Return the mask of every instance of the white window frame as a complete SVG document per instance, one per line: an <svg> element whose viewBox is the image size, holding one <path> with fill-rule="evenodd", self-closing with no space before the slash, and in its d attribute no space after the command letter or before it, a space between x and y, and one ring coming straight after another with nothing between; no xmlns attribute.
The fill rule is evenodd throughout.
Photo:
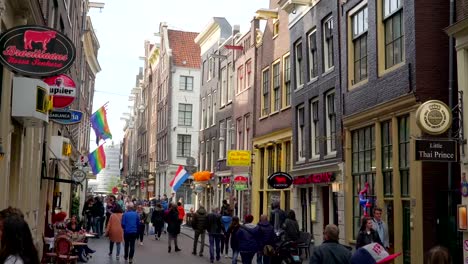
<svg viewBox="0 0 468 264"><path fill-rule="evenodd" d="M200 128L202 128L199 130L203 130L207 128L206 109L206 98L202 98L202 117L200 122L201 124Z"/></svg>
<svg viewBox="0 0 468 264"><path fill-rule="evenodd" d="M244 116L244 149L246 150L250 150L251 148L249 140L250 124L250 114L248 114Z"/></svg>
<svg viewBox="0 0 468 264"><path fill-rule="evenodd" d="M304 84L304 77L302 72L303 70L303 66L304 58L302 48L302 41L298 41L294 46L294 50L295 74L295 86L296 90L302 88ZM300 53L297 52L300 51ZM300 54L300 56L297 55Z"/></svg>
<svg viewBox="0 0 468 264"><path fill-rule="evenodd" d="M194 85L194 78L195 77L191 76L182 75L178 77L180 78L179 82L179 90L184 91L193 91ZM189 78L191 81L191 87L188 86L188 82ZM182 83L182 82L184 79L185 81ZM183 86L181 85L183 84Z"/></svg>
<svg viewBox="0 0 468 264"><path fill-rule="evenodd" d="M335 62L334 59L334 46L333 39L334 41L333 31L334 27L333 20L333 16L329 16L323 23L322 27L323 47L323 59L324 71L326 72L331 71L334 67ZM330 22L331 24L331 31L333 32L330 32L331 36L328 40L327 37L327 26ZM330 45L329 41L331 41L331 47L332 49L331 54L331 58L329 56L330 52L329 51ZM330 62L331 59L331 63Z"/></svg>
<svg viewBox="0 0 468 264"><path fill-rule="evenodd" d="M200 155L199 159L200 167L200 171L204 171L205 169L205 143L206 142L202 141L200 143L200 152L199 150Z"/></svg>
<svg viewBox="0 0 468 264"><path fill-rule="evenodd" d="M327 91L325 98L326 128L327 155L335 155L336 153L336 125L336 94L334 89L328 92ZM333 94L334 96L333 104L334 106L335 122L334 127L335 125L335 150L331 150L331 142L332 138L331 129L332 124L329 115L330 107L328 101L329 103L328 97Z"/></svg>
<svg viewBox="0 0 468 264"><path fill-rule="evenodd" d="M315 28L308 34L307 38L308 46L307 44L308 50L308 67L309 81L312 81L318 78L318 58L317 33L317 29ZM315 39L312 39L312 37L315 33ZM314 72L314 67L315 69L315 75ZM311 50L314 49L314 51Z"/></svg>
<svg viewBox="0 0 468 264"><path fill-rule="evenodd" d="M232 64L233 63L229 63L227 66L229 75L228 76L229 83L227 87L227 104L231 103L233 98L235 86L234 88L234 81L235 75L233 71Z"/></svg>
<svg viewBox="0 0 468 264"><path fill-rule="evenodd" d="M299 106L298 107L296 112L297 136L297 159L300 163L301 162L305 161L305 156L306 158L305 152L305 148L304 144L305 134L305 108L303 104ZM300 113L302 109L303 119L303 123L301 128Z"/></svg>
<svg viewBox="0 0 468 264"><path fill-rule="evenodd" d="M211 126L215 126L216 124L216 114L217 108L216 110L217 104L217 90L214 90L212 94L212 115L213 117L212 121Z"/></svg>
<svg viewBox="0 0 468 264"><path fill-rule="evenodd" d="M216 160L215 157L215 153L216 155L215 151L216 139L214 138L212 138L211 145L211 170L209 171L213 172L214 171L215 161Z"/></svg>
<svg viewBox="0 0 468 264"><path fill-rule="evenodd" d="M236 149L238 150L242 150L243 148L242 140L243 138L242 132L243 133L241 125L242 123L242 118L238 118L237 120L236 118Z"/></svg>
<svg viewBox="0 0 468 264"><path fill-rule="evenodd" d="M212 100L212 96L210 93L207 98L207 127L211 126L213 122L213 117L212 104L213 104Z"/></svg>
<svg viewBox="0 0 468 264"><path fill-rule="evenodd" d="M179 106L178 117L178 125L181 126L192 126L193 116L193 105L191 104L179 103L178 108ZM186 124L185 120L186 122L187 116L186 118L187 113L190 113L190 119L189 124ZM186 111L186 107L189 106L190 106L191 110L190 111ZM181 117L183 117L184 122L181 125ZM181 111L182 106L184 107L184 111Z"/></svg>
<svg viewBox="0 0 468 264"><path fill-rule="evenodd" d="M233 119L230 118L226 119L226 151L228 151L232 149L232 145L233 135L232 135L234 131L232 127L232 120Z"/></svg>
<svg viewBox="0 0 468 264"><path fill-rule="evenodd" d="M321 144L317 139L320 135L316 135L316 129L317 127L319 132L320 130L320 112L318 108L319 106L319 102L318 98L314 98L316 99L311 100L310 105L310 135L311 156L314 160L315 159L320 157L320 146L316 146ZM314 107L313 107L316 102L317 106L317 113L314 112ZM318 153L314 152L316 147L318 147L319 148ZM317 115L317 119L315 124L314 117L316 115Z"/></svg>
<svg viewBox="0 0 468 264"><path fill-rule="evenodd" d="M219 140L219 153L218 158L221 159L225 159L226 149L226 136L227 132L226 128L226 124L225 120L223 120L219 122L220 137Z"/></svg>

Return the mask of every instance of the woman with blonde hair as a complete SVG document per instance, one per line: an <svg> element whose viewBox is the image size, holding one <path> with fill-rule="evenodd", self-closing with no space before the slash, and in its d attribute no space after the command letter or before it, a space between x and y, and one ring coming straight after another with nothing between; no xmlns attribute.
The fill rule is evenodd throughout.
<svg viewBox="0 0 468 264"><path fill-rule="evenodd" d="M439 246L434 246L427 254L427 264L451 264L452 262L450 255L448 251L445 247Z"/></svg>
<svg viewBox="0 0 468 264"><path fill-rule="evenodd" d="M119 260L120 254L120 246L124 239L124 232L121 224L123 212L121 207L117 205L114 210L110 217L106 230L106 234L108 235L109 239L109 256L112 256L112 254L114 243L116 244L116 259Z"/></svg>

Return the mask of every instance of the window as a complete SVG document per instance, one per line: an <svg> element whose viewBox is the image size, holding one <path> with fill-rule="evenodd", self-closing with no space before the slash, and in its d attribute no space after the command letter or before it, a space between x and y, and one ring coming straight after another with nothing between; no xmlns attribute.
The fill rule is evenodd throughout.
<svg viewBox="0 0 468 264"><path fill-rule="evenodd" d="M369 184L368 196L375 197L375 174L376 176L375 167L375 130L374 126L369 126L352 132L352 158L353 200L354 207L353 208L353 231L354 237L357 237L361 222L361 218L363 214L361 206L359 206L359 191L365 187L365 183ZM371 212L372 208L370 208Z"/></svg>
<svg viewBox="0 0 468 264"><path fill-rule="evenodd" d="M232 127L232 122L231 118L228 118L226 121L226 141L226 150L231 150L232 148L232 142L234 138L233 132L234 134L234 130Z"/></svg>
<svg viewBox="0 0 468 264"><path fill-rule="evenodd" d="M384 193L384 197L393 197L393 167L392 165L393 161L392 154L393 156L392 145L392 124L390 120L385 122L381 123L382 143L381 142L382 148L382 166Z"/></svg>
<svg viewBox="0 0 468 264"><path fill-rule="evenodd" d="M280 83L281 85L280 78L280 62L278 62L273 65L273 111L279 111L281 107L281 100Z"/></svg>
<svg viewBox="0 0 468 264"><path fill-rule="evenodd" d="M227 88L227 102L231 102L234 90L234 76L233 71L232 73L233 68L231 63L229 63L227 67L228 67L228 71L229 81Z"/></svg>
<svg viewBox="0 0 468 264"><path fill-rule="evenodd" d="M252 61L250 60L246 62L246 88L250 88L253 82L253 78L252 65Z"/></svg>
<svg viewBox="0 0 468 264"><path fill-rule="evenodd" d="M202 84L203 84L206 82L204 81L208 79L206 75L207 73L207 61L205 61L207 60L203 61L202 68Z"/></svg>
<svg viewBox="0 0 468 264"><path fill-rule="evenodd" d="M180 90L188 91L192 91L193 89L193 77L189 76L180 76Z"/></svg>
<svg viewBox="0 0 468 264"><path fill-rule="evenodd" d="M331 92L326 95L326 113L327 117L326 128L327 144L327 148L328 154L332 153L336 151L336 122L335 101L335 92Z"/></svg>
<svg viewBox="0 0 468 264"><path fill-rule="evenodd" d="M226 150L225 148L226 144L226 124L224 120L219 122L220 137L219 140L219 159L224 159Z"/></svg>
<svg viewBox="0 0 468 264"><path fill-rule="evenodd" d="M202 100L202 123L201 128L202 130L206 128L207 128L207 121L206 104L206 100L204 97Z"/></svg>
<svg viewBox="0 0 468 264"><path fill-rule="evenodd" d="M368 74L367 69L367 42L368 20L368 10L367 6L353 15L352 20L352 35L354 50L354 79L353 84L365 79L366 79Z"/></svg>
<svg viewBox="0 0 468 264"><path fill-rule="evenodd" d="M244 90L244 67L242 66L240 66L237 71L237 93L239 93Z"/></svg>
<svg viewBox="0 0 468 264"><path fill-rule="evenodd" d="M303 76L302 71L303 67L302 62L303 64L302 47L302 42L298 42L295 46L295 65L296 89L301 87L303 84Z"/></svg>
<svg viewBox="0 0 468 264"><path fill-rule="evenodd" d="M251 144L249 139L250 127L250 114L248 114L244 116L244 149L249 150L251 149Z"/></svg>
<svg viewBox="0 0 468 264"><path fill-rule="evenodd" d="M213 104L212 100L212 96L210 95L208 95L207 104L207 113L208 117L207 126L208 127L213 123L213 119L212 102Z"/></svg>
<svg viewBox="0 0 468 264"><path fill-rule="evenodd" d="M319 137L320 139L319 124L319 103L318 99L315 99L311 101L311 107L310 105L311 113L311 135L310 139L311 145L311 150L312 154L311 157L316 158L320 155L320 142Z"/></svg>
<svg viewBox="0 0 468 264"><path fill-rule="evenodd" d="M404 35L403 24L402 0L383 0L384 4L383 11L384 9L383 20L385 31L385 68L387 69L403 61L404 57Z"/></svg>
<svg viewBox="0 0 468 264"><path fill-rule="evenodd" d="M262 109L261 116L265 116L269 114L269 100L270 80L270 75L269 68L267 68L263 71L262 78Z"/></svg>
<svg viewBox="0 0 468 264"><path fill-rule="evenodd" d="M178 134L177 137L177 156L180 157L189 157L191 153L191 135L186 135Z"/></svg>
<svg viewBox="0 0 468 264"><path fill-rule="evenodd" d="M279 33L279 21L278 19L274 19L273 22L273 38L275 38Z"/></svg>
<svg viewBox="0 0 468 264"><path fill-rule="evenodd" d="M214 171L215 161L215 147L216 141L215 143L215 138L213 138L211 142L211 168L210 166L211 170L209 171Z"/></svg>
<svg viewBox="0 0 468 264"><path fill-rule="evenodd" d="M191 126L192 124L192 104L183 104L179 103L179 108L178 125L183 126Z"/></svg>
<svg viewBox="0 0 468 264"><path fill-rule="evenodd" d="M308 58L309 80L311 80L317 77L318 75L317 53L316 33L316 29L314 29L308 36L308 46L309 44Z"/></svg>
<svg viewBox="0 0 468 264"><path fill-rule="evenodd" d="M289 173L291 169L291 143L292 142L289 141L285 142L285 152L286 162L285 172L287 172Z"/></svg>
<svg viewBox="0 0 468 264"><path fill-rule="evenodd" d="M243 149L243 145L242 138L243 140L242 131L243 131L242 124L242 118L238 118L236 121L236 148L237 150L241 150Z"/></svg>
<svg viewBox="0 0 468 264"><path fill-rule="evenodd" d="M282 171L282 144L276 144L276 171Z"/></svg>
<svg viewBox="0 0 468 264"><path fill-rule="evenodd" d="M201 141L200 143L199 160L199 169L200 171L204 171L205 169L205 160L204 156L205 152L204 147L205 149L205 145L204 141Z"/></svg>
<svg viewBox="0 0 468 264"><path fill-rule="evenodd" d="M216 89L213 93L212 100L212 115L213 117L211 125L214 126L216 121L216 114L217 108L216 110L217 104L217 91Z"/></svg>
<svg viewBox="0 0 468 264"><path fill-rule="evenodd" d="M210 56L208 64L209 62L208 68L209 66L208 73L208 80L212 80L210 79L214 78L215 72L215 61L213 57L211 57Z"/></svg>
<svg viewBox="0 0 468 264"><path fill-rule="evenodd" d="M304 147L305 145L305 138L304 131L305 133L304 127L305 129L304 114L304 106L303 104L298 106L297 111L297 140L298 160L301 161L305 159Z"/></svg>
<svg viewBox="0 0 468 264"><path fill-rule="evenodd" d="M333 53L334 55L333 46L333 21L332 17L328 17L325 21L323 25L323 37L324 55L323 53L324 61L324 65L325 71L329 70L330 69L334 66L334 58Z"/></svg>
<svg viewBox="0 0 468 264"><path fill-rule="evenodd" d="M284 57L283 62L283 77L284 75L283 82L284 82L283 87L285 91L283 93L285 97L285 103L284 105L285 107L290 105L291 103L291 82L290 63L290 56L288 55Z"/></svg>
<svg viewBox="0 0 468 264"><path fill-rule="evenodd" d="M205 168L206 170L210 170L211 166L210 162L211 160L211 154L210 147L211 145L210 140L207 140L205 146Z"/></svg>
<svg viewBox="0 0 468 264"><path fill-rule="evenodd" d="M409 125L409 116L399 117L398 129L399 131L399 158L401 193L401 197L410 197L410 180L409 167L410 157L409 148L410 144Z"/></svg>
<svg viewBox="0 0 468 264"><path fill-rule="evenodd" d="M225 68L222 69L221 78L221 89L220 93L221 99L220 97L221 103L220 105L223 106L227 103L227 96L229 83L226 81L228 81L228 77L229 71L230 73L229 67Z"/></svg>

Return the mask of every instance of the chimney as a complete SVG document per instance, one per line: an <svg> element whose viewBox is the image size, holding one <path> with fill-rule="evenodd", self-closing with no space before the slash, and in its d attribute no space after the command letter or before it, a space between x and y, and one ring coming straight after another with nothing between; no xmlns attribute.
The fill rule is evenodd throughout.
<svg viewBox="0 0 468 264"><path fill-rule="evenodd" d="M232 35L235 35L240 32L240 25L234 25L233 28Z"/></svg>

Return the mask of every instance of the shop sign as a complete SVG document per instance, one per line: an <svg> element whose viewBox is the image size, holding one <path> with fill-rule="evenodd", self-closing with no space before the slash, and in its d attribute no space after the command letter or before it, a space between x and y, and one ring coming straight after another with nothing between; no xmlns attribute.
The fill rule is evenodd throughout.
<svg viewBox="0 0 468 264"><path fill-rule="evenodd" d="M453 140L415 140L415 148L416 160L425 161L453 162L457 162L457 142Z"/></svg>
<svg viewBox="0 0 468 264"><path fill-rule="evenodd" d="M75 47L70 39L62 33L51 28L37 25L26 25L13 28L0 35L0 62L14 72L27 76L39 77L44 76L50 76L59 74L65 71L72 66L76 56L76 52Z"/></svg>
<svg viewBox="0 0 468 264"><path fill-rule="evenodd" d="M324 183L329 183L334 181L336 177L334 173L332 172L323 172L325 173L320 173L314 174L307 176L301 176L294 178L293 183L295 185L317 184Z"/></svg>
<svg viewBox="0 0 468 264"><path fill-rule="evenodd" d="M283 189L287 188L291 186L293 182L293 178L287 173L283 172L278 172L271 174L268 178L268 183L272 188L277 189Z"/></svg>
<svg viewBox="0 0 468 264"><path fill-rule="evenodd" d="M204 186L201 184L196 184L194 190L195 193L200 193L204 191Z"/></svg>
<svg viewBox="0 0 468 264"><path fill-rule="evenodd" d="M49 119L57 123L67 125L79 123L81 122L83 114L82 112L74 110L60 110L58 111L51 111L49 114Z"/></svg>
<svg viewBox="0 0 468 264"><path fill-rule="evenodd" d="M432 135L437 135L442 134L450 128L452 124L452 112L450 108L446 104L441 101L437 100L431 100L424 103L417 109L416 116L417 125L425 132Z"/></svg>
<svg viewBox="0 0 468 264"><path fill-rule="evenodd" d="M43 80L45 83L49 85L49 93L53 98L53 108L57 109L58 108L64 108L70 105L74 101L76 94L76 86L74 81L67 75L62 74L56 76L48 77Z"/></svg>
<svg viewBox="0 0 468 264"><path fill-rule="evenodd" d="M241 191L247 190L248 188L247 182L235 182L233 185L234 190Z"/></svg>
<svg viewBox="0 0 468 264"><path fill-rule="evenodd" d="M251 166L251 153L250 151L242 150L229 150L227 153L227 166L234 167L246 167Z"/></svg>

